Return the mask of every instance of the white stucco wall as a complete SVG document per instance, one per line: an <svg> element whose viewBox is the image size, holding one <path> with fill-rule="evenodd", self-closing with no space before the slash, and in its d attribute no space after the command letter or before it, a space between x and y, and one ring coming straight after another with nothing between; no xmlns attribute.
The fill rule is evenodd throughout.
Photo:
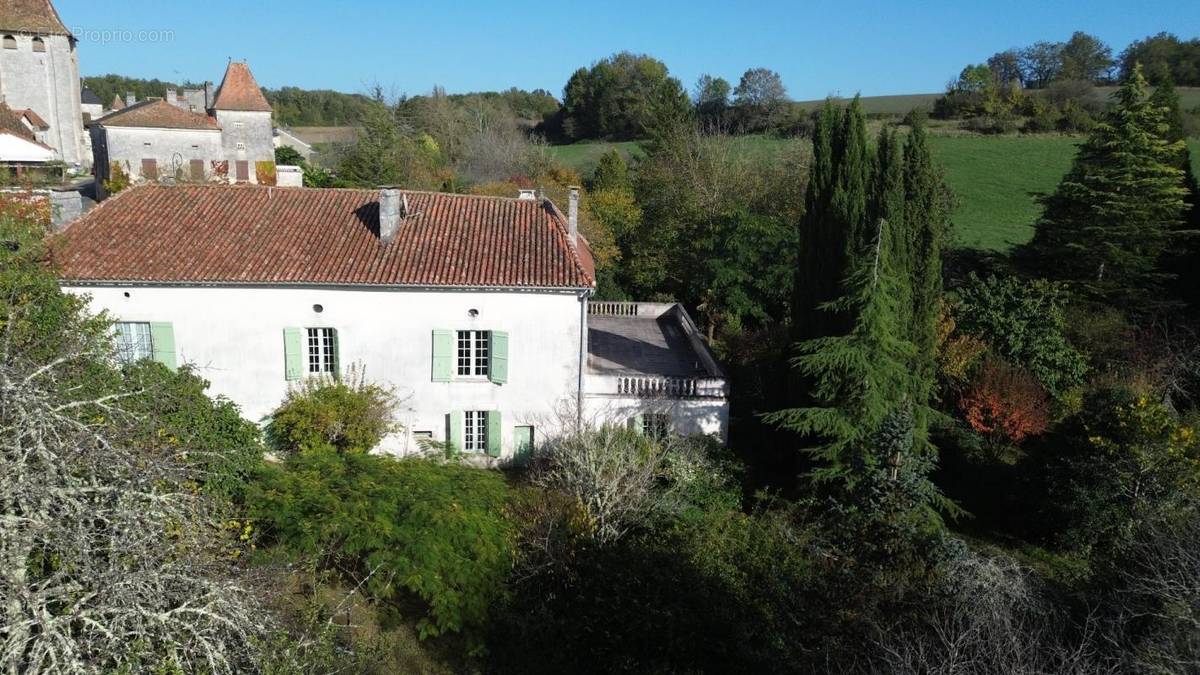
<svg viewBox="0 0 1200 675"><path fill-rule="evenodd" d="M714 435L724 443L728 443L729 411L728 400L699 398L690 399L625 397L596 395L592 394L584 397L584 419L593 425L608 423L620 425L629 423L632 418L649 413L667 414L670 418L672 430L683 435Z"/></svg>
<svg viewBox="0 0 1200 675"><path fill-rule="evenodd" d="M245 417L260 422L281 402L291 383L286 382L283 332L286 327L331 327L337 329L343 366L362 365L369 380L391 385L402 400L399 417L407 432L388 439L382 449L399 453L414 447L411 432L428 430L438 440L446 440L447 414L453 410L485 410L501 412L504 455L511 455L515 425L534 425L535 441L549 432L562 407L576 397L579 368L580 298L571 292L524 292L381 290L311 288L109 286L105 287L67 287L68 291L91 295L94 310L107 310L116 320L172 322L179 363L192 363L212 384L211 395L224 395L240 405ZM499 330L509 332L509 383L500 386L486 381L432 382L432 332L436 330ZM323 306L323 312L314 312L315 303ZM479 310L473 319L468 311Z"/></svg>
<svg viewBox="0 0 1200 675"><path fill-rule="evenodd" d="M58 151L62 160L70 165L85 165L90 162L90 156L84 156L84 144L80 96L80 82L77 52L73 39L62 35L41 35L45 48L44 52L33 52L33 34L13 33L17 45L17 49L0 49L0 97L16 112L30 107L50 125L44 141Z"/></svg>

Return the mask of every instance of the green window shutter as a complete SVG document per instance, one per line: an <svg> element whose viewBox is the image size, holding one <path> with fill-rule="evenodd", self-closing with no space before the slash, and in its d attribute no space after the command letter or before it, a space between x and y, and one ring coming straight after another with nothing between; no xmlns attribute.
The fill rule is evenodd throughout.
<svg viewBox="0 0 1200 675"><path fill-rule="evenodd" d="M151 343L154 360L172 369L177 369L177 359L175 341L173 330L173 324L169 322L150 322Z"/></svg>
<svg viewBox="0 0 1200 675"><path fill-rule="evenodd" d="M333 328L334 363L333 372L334 378L339 381L341 380L341 374L342 362L340 352L340 346L341 342L339 330Z"/></svg>
<svg viewBox="0 0 1200 675"><path fill-rule="evenodd" d="M463 443L465 416L463 411L453 411L447 417L448 428L446 437L451 446L454 451L461 452L464 450Z"/></svg>
<svg viewBox="0 0 1200 675"><path fill-rule="evenodd" d="M499 457L502 451L501 428L501 413L497 411L488 411L486 415L487 439L487 454L492 457Z"/></svg>
<svg viewBox="0 0 1200 675"><path fill-rule="evenodd" d="M498 384L505 384L508 380L508 354L509 336L507 332L491 331L489 350L490 357L489 370L489 381Z"/></svg>
<svg viewBox="0 0 1200 675"><path fill-rule="evenodd" d="M301 328L284 328L285 366L285 380L292 381L301 379L303 373L302 342Z"/></svg>
<svg viewBox="0 0 1200 675"><path fill-rule="evenodd" d="M432 342L433 351L432 358L432 382L451 382L454 350L454 335L452 331L446 330L434 330Z"/></svg>
<svg viewBox="0 0 1200 675"><path fill-rule="evenodd" d="M515 463L519 465L527 465L532 456L534 448L534 428L531 426L515 426L513 436L514 458Z"/></svg>

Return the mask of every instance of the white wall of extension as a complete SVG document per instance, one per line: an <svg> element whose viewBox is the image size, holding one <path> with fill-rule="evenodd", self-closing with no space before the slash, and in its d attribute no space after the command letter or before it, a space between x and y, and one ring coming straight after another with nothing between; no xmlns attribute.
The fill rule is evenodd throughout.
<svg viewBox="0 0 1200 675"><path fill-rule="evenodd" d="M414 432L430 432L436 440L447 440L448 415L453 411L498 411L502 418L503 456L512 456L516 427L534 426L536 438L551 432L564 406L574 406L580 369L581 296L571 291L543 292L370 289L366 288L113 286L65 286L71 292L90 295L93 310L105 310L117 321L170 322L179 364L190 363L212 384L210 394L225 396L241 406L245 417L261 422L280 403L292 384L285 378L285 327L329 327L337 330L341 367L362 366L369 380L392 386L401 400L399 419L406 431L386 440L381 450L403 453L415 447ZM432 337L435 330L495 330L509 333L507 384L496 384L485 380L440 382L432 381Z"/></svg>

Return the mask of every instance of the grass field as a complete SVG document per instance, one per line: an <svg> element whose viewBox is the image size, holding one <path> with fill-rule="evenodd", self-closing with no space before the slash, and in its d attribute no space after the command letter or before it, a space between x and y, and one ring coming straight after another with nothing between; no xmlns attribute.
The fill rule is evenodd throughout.
<svg viewBox="0 0 1200 675"><path fill-rule="evenodd" d="M957 246L1002 251L1028 241L1033 233L1033 226L1041 210L1036 197L1052 191L1070 166L1079 138L1050 135L989 137L973 135L932 135L931 142L934 158L944 169L947 183L959 201L954 216L954 240ZM614 146L627 157L638 157L643 153L635 142L620 143L579 143L551 148L559 161L574 168L586 177L592 172L600 156ZM747 137L738 141L746 146L746 152L767 154L782 150L784 141L760 137ZM1200 139L1191 139L1189 143L1194 168L1200 174Z"/></svg>

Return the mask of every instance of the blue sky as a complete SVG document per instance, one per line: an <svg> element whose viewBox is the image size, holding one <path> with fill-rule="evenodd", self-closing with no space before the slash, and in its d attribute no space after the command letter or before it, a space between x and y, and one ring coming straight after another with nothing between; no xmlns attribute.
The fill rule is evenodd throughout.
<svg viewBox="0 0 1200 675"><path fill-rule="evenodd" d="M232 1L123 0L119 3L90 0L54 0L62 19L81 36L80 61L84 76L109 73L174 80L220 79L226 58L247 59L261 85L274 88L286 85L359 92L375 81L397 92L419 95L438 83L452 93L507 88L546 88L557 96L573 70L621 49L642 52L661 58L689 89L701 73L714 73L734 82L749 67L766 66L780 72L791 96L799 101L837 94L879 95L938 91L966 62L981 61L995 51L1040 40L1065 40L1074 29L1094 33L1119 51L1132 40L1165 30L1190 38L1200 34L1200 1L1125 0L979 2L975 0L910 2L872 0L727 2L534 2L523 0L489 3L467 0L431 2ZM167 39L141 39L140 31L160 31ZM105 30L119 37L105 39Z"/></svg>

